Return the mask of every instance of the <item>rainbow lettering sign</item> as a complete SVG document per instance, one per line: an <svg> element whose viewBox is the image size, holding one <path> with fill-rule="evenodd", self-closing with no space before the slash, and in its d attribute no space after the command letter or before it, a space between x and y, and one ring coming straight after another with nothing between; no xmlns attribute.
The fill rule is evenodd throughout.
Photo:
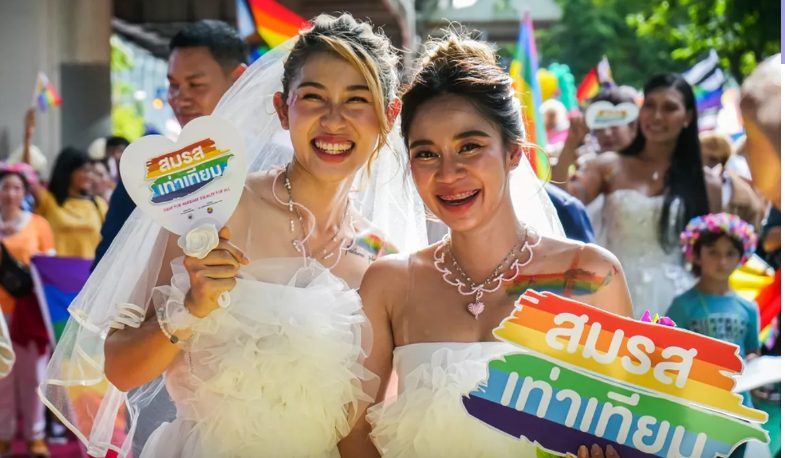
<svg viewBox="0 0 785 458"><path fill-rule="evenodd" d="M214 140L207 138L173 152L149 160L146 164L146 179L152 182L150 186L152 193L151 202L158 204L165 203L194 193L208 184L212 181L221 177L226 169L229 161L233 156L229 151L216 149Z"/></svg>
<svg viewBox="0 0 785 458"><path fill-rule="evenodd" d="M615 105L610 102L603 101L593 103L587 107L585 115L587 126L591 129L600 129L617 126L624 126L636 120L639 113L639 109L635 104L628 102L621 103Z"/></svg>
<svg viewBox="0 0 785 458"><path fill-rule="evenodd" d="M767 443L768 435L757 423L766 421L765 413L741 405L741 396L733 393L733 375L741 372L742 362L736 346L681 329L632 320L548 292L540 293L529 290L520 297L516 311L493 332L497 337L528 350L489 362L488 380L463 399L469 414L506 433L534 441L553 453L573 453L581 444L611 443L623 457L703 457L728 456L737 445L753 438Z"/></svg>
<svg viewBox="0 0 785 458"><path fill-rule="evenodd" d="M176 144L161 136L145 136L133 142L124 153L120 165L121 176L129 195L142 210L167 229L177 234L184 234L192 228L208 222L220 227L228 220L239 202L247 171L243 135L228 122L215 116L204 116L191 121L183 130Z"/></svg>

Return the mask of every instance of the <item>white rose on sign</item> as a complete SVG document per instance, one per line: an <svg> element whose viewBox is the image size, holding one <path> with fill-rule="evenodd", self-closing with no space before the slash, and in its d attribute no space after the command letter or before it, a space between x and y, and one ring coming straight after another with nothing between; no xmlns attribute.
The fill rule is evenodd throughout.
<svg viewBox="0 0 785 458"><path fill-rule="evenodd" d="M203 259L206 256L219 245L219 234L214 224L206 223L192 229L178 239L178 245L187 256Z"/></svg>

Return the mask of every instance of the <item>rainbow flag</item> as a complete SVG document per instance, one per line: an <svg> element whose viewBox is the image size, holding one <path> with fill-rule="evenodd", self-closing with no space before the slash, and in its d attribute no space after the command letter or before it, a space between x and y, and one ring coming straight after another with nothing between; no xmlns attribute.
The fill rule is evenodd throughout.
<svg viewBox="0 0 785 458"><path fill-rule="evenodd" d="M547 141L544 122L539 110L542 100L541 92L536 75L538 68L538 60L534 34L534 30L530 14L526 12L521 20L516 52L515 56L510 65L510 74L513 80L513 85L522 107L525 132L530 142L539 146L537 151L530 150L528 157L539 179L547 180L549 172L549 166L547 156L544 151Z"/></svg>
<svg viewBox="0 0 785 458"><path fill-rule="evenodd" d="M578 87L576 96L580 104L585 105L588 101L599 93L600 89L600 84L596 68L591 68Z"/></svg>
<svg viewBox="0 0 785 458"><path fill-rule="evenodd" d="M34 102L41 111L46 111L50 107L57 107L62 104L62 100L59 94L53 85L44 73L39 71L38 74L33 98Z"/></svg>
<svg viewBox="0 0 785 458"><path fill-rule="evenodd" d="M597 95L603 87L615 86L609 62L605 55L597 66L589 70L589 71L580 84L577 90L577 99L580 104L584 105Z"/></svg>
<svg viewBox="0 0 785 458"><path fill-rule="evenodd" d="M281 44L297 34L301 29L305 28L310 24L306 20L274 0L236 0L238 23L238 28L242 37L252 45L251 60L254 60L268 50Z"/></svg>
<svg viewBox="0 0 785 458"><path fill-rule="evenodd" d="M53 346L59 341L70 315L68 308L87 280L90 274L91 260L81 258L48 256L34 256L31 261L31 271L43 318Z"/></svg>

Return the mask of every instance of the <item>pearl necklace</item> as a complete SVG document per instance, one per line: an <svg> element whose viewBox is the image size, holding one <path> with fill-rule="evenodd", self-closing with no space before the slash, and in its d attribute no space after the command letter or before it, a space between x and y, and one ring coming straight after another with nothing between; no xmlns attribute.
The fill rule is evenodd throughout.
<svg viewBox="0 0 785 458"><path fill-rule="evenodd" d="M521 269L528 265L534 258L533 249L541 242L541 236L532 230L538 238L530 245L528 238L530 230L528 226L524 226L524 232L522 237L509 251L488 277L479 283L474 281L461 267L456 258L452 249L451 239L447 235L434 251L433 260L435 269L441 273L444 281L451 286L455 286L460 294L464 296L474 296L474 300L466 305L466 309L476 320L485 309L485 304L480 300L485 293L492 293L498 290L505 281L511 280L518 276ZM446 257L448 251L454 272L447 266ZM529 252L525 261L521 261L518 257L525 252ZM505 276L505 271L511 272L510 276Z"/></svg>
<svg viewBox="0 0 785 458"><path fill-rule="evenodd" d="M312 256L306 242L313 234L315 226L315 217L307 208L293 200L292 185L288 173L288 164L273 182L273 196L279 204L287 206L290 216L289 225L290 233L295 234L295 219L299 220L299 225L303 235L302 239L293 238L291 242L294 249L305 257ZM336 257L334 262L328 269L335 267L343 254L354 246L356 237L351 235L354 224L353 219L350 214L351 201L347 198L345 209L341 220L330 240L321 251L321 261ZM287 193L288 200L284 201L277 197L275 190L275 184L282 174L284 181L283 185ZM304 216L301 210L308 214L314 220L314 224L307 230ZM346 225L347 219L349 228L350 236L339 238L339 236Z"/></svg>

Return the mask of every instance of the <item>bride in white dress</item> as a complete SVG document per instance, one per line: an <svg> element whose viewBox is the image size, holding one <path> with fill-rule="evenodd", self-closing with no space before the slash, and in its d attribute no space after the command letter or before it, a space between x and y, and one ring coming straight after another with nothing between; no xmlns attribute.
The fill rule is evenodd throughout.
<svg viewBox="0 0 785 458"><path fill-rule="evenodd" d="M393 249L381 234L352 204L350 197L356 172L370 170L377 155L392 155L386 141L396 115L396 56L387 38L347 14L336 18L325 15L313 19L313 28L300 33L280 72L280 59L273 56L250 67L220 103L215 112L236 124L246 136L253 171L284 157L288 164L248 176L238 208L220 233L218 246L201 259L183 255L174 237L161 233L137 213L96 271L104 288L90 282L72 310L73 316L42 391L56 411L98 457L110 449L125 457L130 452L133 432L141 422L155 421L138 413L161 386L155 383L163 373L167 390L177 409L176 417L156 428L140 453L142 458L207 457L338 457L337 442L350 431L357 414L375 393L372 378L362 367L367 324L356 289L370 262ZM271 142L273 121L289 131L294 154L281 153ZM75 387L85 390L104 388L99 406L85 406ZM128 435L119 437L112 432L124 404L128 410ZM231 299L227 308L219 306L219 295L228 291ZM377 195L384 192L366 181L363 186ZM103 312L89 305L108 299ZM403 181L396 181L386 178L401 194ZM384 167L394 168L395 160L387 156ZM139 232L146 223L149 234ZM406 226L398 220L401 235Z"/></svg>
<svg viewBox="0 0 785 458"><path fill-rule="evenodd" d="M716 176L703 170L698 133L695 98L691 86L678 74L664 74L653 77L644 88L644 101L639 114L637 134L632 143L620 152L605 152L582 168L582 179L569 181L568 190L587 204L602 194L604 201L601 215L602 229L597 241L617 256L623 267L632 297L634 317L639 318L646 309L663 315L674 297L690 288L696 280L685 268L679 247L678 234L692 217L719 211L722 185Z"/></svg>
<svg viewBox="0 0 785 458"><path fill-rule="evenodd" d="M377 404L341 444L342 457L376 456L410 458L465 457L534 457L538 452L533 444L503 434L467 415L460 399L486 377L488 359L521 350L493 338L492 330L514 310L514 301L526 288L545 289L547 278L559 277L559 282L548 281L548 289L626 315L630 314L630 300L623 274L615 257L603 248L548 236L559 232L547 197L523 156L524 136L520 111L509 76L496 64L494 51L486 44L452 35L430 44L419 72L402 98L401 124L413 180L427 208L450 228L445 240L408 256L389 256L374 263L365 275L360 292L375 337L367 368L380 376L384 388L395 372L398 384L388 390L388 400L379 395ZM578 456L588 456L588 449L582 446ZM523 184L525 189L511 192L511 187ZM617 456L610 448L605 456Z"/></svg>

